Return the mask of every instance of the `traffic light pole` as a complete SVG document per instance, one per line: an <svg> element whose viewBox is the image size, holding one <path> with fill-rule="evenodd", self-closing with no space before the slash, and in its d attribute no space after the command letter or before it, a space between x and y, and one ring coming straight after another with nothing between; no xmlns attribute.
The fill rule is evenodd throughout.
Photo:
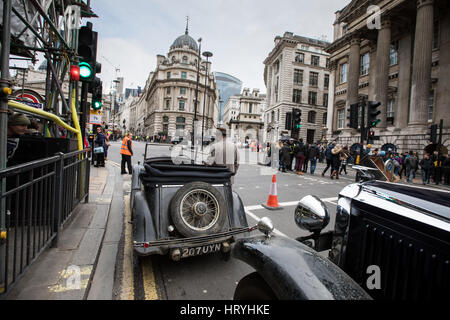
<svg viewBox="0 0 450 320"><path fill-rule="evenodd" d="M366 131L365 127L365 114L366 104L366 100L365 96L363 96L361 106L361 132L360 147L359 160L361 159L363 155L363 150L365 138ZM358 163L359 165L359 161L358 160Z"/></svg>
<svg viewBox="0 0 450 320"><path fill-rule="evenodd" d="M89 84L86 82L82 82L81 93L80 114L81 112L80 119L80 127L82 134L83 142L85 141L85 137L86 119L87 116L89 111L87 107L88 86Z"/></svg>

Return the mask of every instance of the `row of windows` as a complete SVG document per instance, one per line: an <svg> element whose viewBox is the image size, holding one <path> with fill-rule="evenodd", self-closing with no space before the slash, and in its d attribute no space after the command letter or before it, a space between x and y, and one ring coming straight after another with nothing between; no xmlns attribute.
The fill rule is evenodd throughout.
<svg viewBox="0 0 450 320"><path fill-rule="evenodd" d="M187 88L185 87L180 87L180 94L186 94ZM167 87L166 92L168 93L166 94L171 94L171 87Z"/></svg>
<svg viewBox="0 0 450 320"><path fill-rule="evenodd" d="M370 64L370 53L368 52L360 56L360 76L364 76L369 74ZM390 66L398 64L398 41L396 41L391 44L390 49ZM342 84L347 82L348 70L348 63L344 63L340 65L339 73L340 77L340 82L338 83Z"/></svg>
<svg viewBox="0 0 450 320"><path fill-rule="evenodd" d="M295 62L302 63L306 64L305 58L305 54L300 52L297 52L295 56ZM320 67L320 56L311 55L310 65ZM328 68L329 68L330 60L331 59L327 58L325 67Z"/></svg>
<svg viewBox="0 0 450 320"><path fill-rule="evenodd" d="M316 122L317 112L315 111L310 111L308 112L307 121L308 123L315 124ZM275 122L275 111L272 111L271 114L270 122L269 121L269 117L267 117L267 123L273 122ZM322 120L322 124L325 125L327 124L327 113L326 111L323 115ZM280 111L278 108L277 113L277 121L280 121Z"/></svg>
<svg viewBox="0 0 450 320"><path fill-rule="evenodd" d="M182 59L182 64L188 64L188 58L187 56L183 56ZM175 63L176 59L176 57L174 56L172 56L172 63ZM197 65L197 59L195 59L194 62L195 65Z"/></svg>
<svg viewBox="0 0 450 320"><path fill-rule="evenodd" d="M181 74L181 79L187 79L187 72L182 71ZM167 79L171 79L171 72L169 72L171 71L167 72Z"/></svg>
<svg viewBox="0 0 450 320"><path fill-rule="evenodd" d="M302 90L296 89L294 89L293 92L293 97L292 102L297 103L302 103ZM317 105L317 92L309 91L308 94L308 104L311 105ZM328 105L328 94L324 94L323 97L323 106L327 107Z"/></svg>
<svg viewBox="0 0 450 320"><path fill-rule="evenodd" d="M177 117L176 120L176 129L185 129L185 122L186 122L184 117ZM163 130L166 134L168 132L169 118L168 116L163 116Z"/></svg>
<svg viewBox="0 0 450 320"><path fill-rule="evenodd" d="M303 74L304 74L303 70L299 69L294 69L294 84L299 85L303 85ZM319 73L317 72L312 72L312 70L309 74L309 85L312 86L318 87L319 77ZM325 73L324 78L324 88L327 89L329 88L329 75Z"/></svg>

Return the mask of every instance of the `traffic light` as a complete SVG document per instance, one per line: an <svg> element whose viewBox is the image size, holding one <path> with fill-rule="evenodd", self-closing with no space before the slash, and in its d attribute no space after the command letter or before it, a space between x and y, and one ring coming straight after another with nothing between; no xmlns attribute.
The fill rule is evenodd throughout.
<svg viewBox="0 0 450 320"><path fill-rule="evenodd" d="M369 129L377 126L381 121L380 119L377 119L377 117L381 112L382 111L376 109L381 105L381 102L379 102L369 101L368 104L368 126L367 126Z"/></svg>
<svg viewBox="0 0 450 320"><path fill-rule="evenodd" d="M380 140L380 137L375 135L375 132L373 130L369 130L368 137L368 141L371 142L375 141L376 140Z"/></svg>
<svg viewBox="0 0 450 320"><path fill-rule="evenodd" d="M291 130L292 128L292 112L288 112L286 113L285 126L285 130Z"/></svg>
<svg viewBox="0 0 450 320"><path fill-rule="evenodd" d="M97 110L101 109L102 105L102 81L97 77L95 77L93 81L90 83L89 87L89 91L92 95L92 101L91 105L93 110Z"/></svg>
<svg viewBox="0 0 450 320"><path fill-rule="evenodd" d="M77 65L71 65L70 72L70 79L73 81L79 81L80 77L80 67Z"/></svg>
<svg viewBox="0 0 450 320"><path fill-rule="evenodd" d="M80 56L79 69L80 67L80 80L84 82L89 82L93 80L96 73L101 73L101 64L96 61L97 57L97 45L98 33L92 30L92 23L88 22L86 26L82 26L79 31L78 55Z"/></svg>
<svg viewBox="0 0 450 320"><path fill-rule="evenodd" d="M294 131L298 131L301 127L301 115L302 113L300 109L296 108L294 108L292 112L292 130Z"/></svg>
<svg viewBox="0 0 450 320"><path fill-rule="evenodd" d="M438 125L436 124L434 124L430 126L430 131L429 133L430 139L429 139L432 144L436 144L437 142L437 133Z"/></svg>
<svg viewBox="0 0 450 320"><path fill-rule="evenodd" d="M348 114L347 120L348 118L350 121L348 125L348 127L356 129L358 129L358 121L359 105L357 102L356 104L352 104L348 110L347 108Z"/></svg>

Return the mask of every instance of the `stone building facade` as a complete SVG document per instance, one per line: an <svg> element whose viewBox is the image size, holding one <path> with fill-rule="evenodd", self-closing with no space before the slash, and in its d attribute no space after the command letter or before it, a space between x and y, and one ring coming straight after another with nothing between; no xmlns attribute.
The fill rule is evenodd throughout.
<svg viewBox="0 0 450 320"><path fill-rule="evenodd" d="M258 89L253 89L252 93L249 88L244 88L242 94L233 96L230 97L224 107L224 113L223 120L226 128L230 130L230 137L236 142L244 143L249 140L251 140L263 142L263 131L264 127L263 114L266 95L260 94Z"/></svg>
<svg viewBox="0 0 450 320"><path fill-rule="evenodd" d="M277 36L275 40L275 47L265 60L264 78L267 92L267 105L265 117L266 122L267 140L274 143L283 135L291 135L295 138L300 138L309 142L323 140L327 113L329 83L329 73L328 68L329 54L323 49L330 44L324 41L298 36L286 31L283 37ZM286 113L291 112L294 107L302 110L302 127L298 133L293 133L285 128Z"/></svg>
<svg viewBox="0 0 450 320"><path fill-rule="evenodd" d="M354 0L336 14L334 26L334 42L325 49L331 54L330 71L330 98L327 123L329 140L336 140L343 144L356 146L360 141L360 131L347 127L348 107L352 104L361 102L364 96L367 100L381 102L379 119L382 120L375 130L375 135L381 138L373 142L373 147L386 150L390 148L402 152L412 150L422 153L423 149L432 150L437 146L431 146L428 133L430 125L444 120L443 145L449 147L450 107L450 5L447 0L420 0L416 1L394 0L374 0L370 1Z"/></svg>
<svg viewBox="0 0 450 320"><path fill-rule="evenodd" d="M194 120L195 98L197 82L197 67L199 59L201 64L199 73L197 115L196 135L201 133L203 114L204 114L204 126L205 130L214 128L218 117L218 96L217 86L211 71L211 61L207 62L201 59L197 42L190 37L187 28L185 34L177 38L172 45L167 56L157 55L157 68L151 75L148 86L143 93L146 103L146 108L144 122L144 134L153 137L160 135L166 135L169 139L178 136L190 136L193 130Z"/></svg>

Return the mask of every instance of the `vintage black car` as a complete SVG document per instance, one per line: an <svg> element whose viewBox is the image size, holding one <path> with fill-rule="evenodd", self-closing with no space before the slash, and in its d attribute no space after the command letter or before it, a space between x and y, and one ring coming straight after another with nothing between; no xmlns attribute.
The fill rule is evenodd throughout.
<svg viewBox="0 0 450 320"><path fill-rule="evenodd" d="M161 255L168 255L175 261L188 257L220 251L229 257L232 244L237 234L245 234L251 230L248 225L243 204L239 196L232 191L230 179L233 174L227 167L219 166L196 165L182 159L183 155L156 157L147 157L147 147L143 165L135 165L133 169L130 204L132 214L134 251L138 256Z"/></svg>
<svg viewBox="0 0 450 320"><path fill-rule="evenodd" d="M235 299L352 299L417 300L450 299L450 192L379 181L371 181L346 186L339 194L334 231L322 233L330 218L326 205L315 196L308 196L301 199L294 213L295 222L301 228L310 231L312 235L294 240L272 235L270 221L260 222L267 235L238 240L233 249L233 256L246 262L255 268L256 272L244 277L239 283L235 292ZM328 250L328 259L321 255Z"/></svg>

